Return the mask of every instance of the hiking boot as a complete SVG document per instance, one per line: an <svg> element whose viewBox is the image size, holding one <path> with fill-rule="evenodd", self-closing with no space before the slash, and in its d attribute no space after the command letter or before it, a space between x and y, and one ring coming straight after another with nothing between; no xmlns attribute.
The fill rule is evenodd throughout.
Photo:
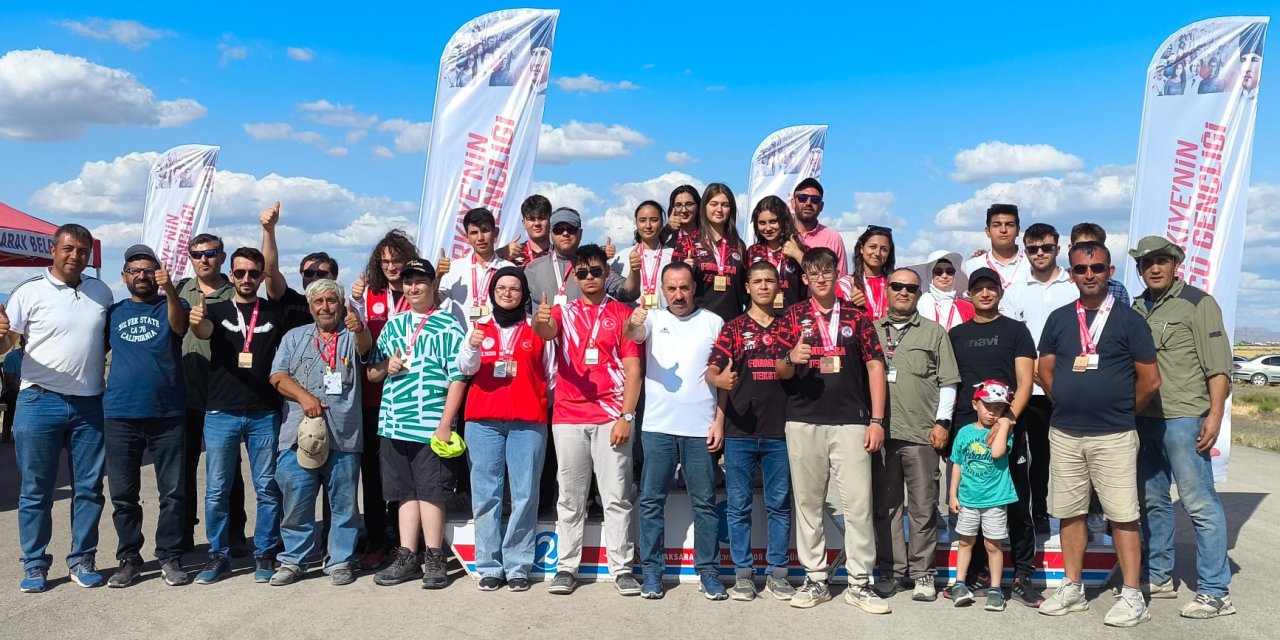
<svg viewBox="0 0 1280 640"><path fill-rule="evenodd" d="M1132 627L1150 620L1151 616L1141 592L1136 590L1126 590L1116 597L1117 601L1104 617L1104 625L1115 627Z"/></svg>
<svg viewBox="0 0 1280 640"><path fill-rule="evenodd" d="M41 567L29 567L24 572L24 577L20 584L20 591L24 593L40 593L46 590L47 582L47 568Z"/></svg>
<svg viewBox="0 0 1280 640"><path fill-rule="evenodd" d="M483 576L479 581L477 586L480 591L495 591L499 590L502 584L502 579L495 576Z"/></svg>
<svg viewBox="0 0 1280 640"><path fill-rule="evenodd" d="M640 596L645 599L661 599L664 595L661 576L657 574L645 574Z"/></svg>
<svg viewBox="0 0 1280 640"><path fill-rule="evenodd" d="M268 583L272 581L275 576L275 563L273 558L267 557L255 557L254 562L255 569L253 575L253 581L256 583Z"/></svg>
<svg viewBox="0 0 1280 640"><path fill-rule="evenodd" d="M301 572L296 568L286 564L281 564L268 581L271 586L286 586L291 585L298 581L301 577Z"/></svg>
<svg viewBox="0 0 1280 640"><path fill-rule="evenodd" d="M737 601L750 601L756 598L756 589L753 579L740 577L735 580L734 585L729 591L730 598Z"/></svg>
<svg viewBox="0 0 1280 640"><path fill-rule="evenodd" d="M206 585L215 583L230 573L229 561L226 557L219 554L215 554L210 556L208 560L202 569L197 575L195 579L195 583Z"/></svg>
<svg viewBox="0 0 1280 640"><path fill-rule="evenodd" d="M521 592L528 591L530 588L529 579L522 577L508 579L507 585L509 590L513 592Z"/></svg>
<svg viewBox="0 0 1280 640"><path fill-rule="evenodd" d="M397 547L392 550L393 560L389 566L375 574L374 581L376 585L387 586L396 585L423 576L421 555L404 547Z"/></svg>
<svg viewBox="0 0 1280 640"><path fill-rule="evenodd" d="M624 573L617 576L615 580L615 587L619 593L624 596L634 596L641 595L642 591L640 584L632 573Z"/></svg>
<svg viewBox="0 0 1280 640"><path fill-rule="evenodd" d="M832 597L826 582L818 582L806 577L806 582L793 596L790 600L790 606L797 608L811 608L825 602L830 601Z"/></svg>
<svg viewBox="0 0 1280 640"><path fill-rule="evenodd" d="M1029 608L1038 608L1044 603L1045 599L1034 586L1029 575L1023 574L1016 576L1011 587L1011 599L1020 603Z"/></svg>
<svg viewBox="0 0 1280 640"><path fill-rule="evenodd" d="M190 583L190 576L182 567L180 558L172 558L161 562L161 575L165 583L169 586L182 586Z"/></svg>
<svg viewBox="0 0 1280 640"><path fill-rule="evenodd" d="M916 579L912 595L912 600L920 602L929 602L936 601L937 597L937 593L934 576L925 576Z"/></svg>
<svg viewBox="0 0 1280 640"><path fill-rule="evenodd" d="M966 584L962 583L957 583L950 586L947 592L947 598L953 601L953 606L958 607L968 606L974 602L974 598L970 590Z"/></svg>
<svg viewBox="0 0 1280 640"><path fill-rule="evenodd" d="M847 586L843 596L846 603L873 614L887 614L891 612L890 606L880 597L869 583Z"/></svg>
<svg viewBox="0 0 1280 640"><path fill-rule="evenodd" d="M355 576L354 572L350 566L345 564L333 568L330 572L331 585L336 586L343 586L351 584L355 581Z"/></svg>
<svg viewBox="0 0 1280 640"><path fill-rule="evenodd" d="M1179 614L1183 617L1194 619L1206 619L1235 614L1236 610L1230 600L1229 594L1220 597L1202 593L1196 595L1195 600L1184 607Z"/></svg>
<svg viewBox="0 0 1280 640"><path fill-rule="evenodd" d="M574 574L568 571L557 571L548 586L548 593L558 595L571 595L576 588L576 578Z"/></svg>
<svg viewBox="0 0 1280 640"><path fill-rule="evenodd" d="M718 575L714 573L701 573L699 576L699 591L703 593L708 600L718 601L727 599L728 595L726 590Z"/></svg>
<svg viewBox="0 0 1280 640"><path fill-rule="evenodd" d="M1062 616L1074 612L1088 611L1089 605L1084 592L1083 585L1074 583L1064 578L1062 583L1049 598L1044 601L1038 609L1039 613L1052 616Z"/></svg>
<svg viewBox="0 0 1280 640"><path fill-rule="evenodd" d="M447 556L444 548L435 549L427 548L423 555L424 566L423 570L422 585L424 589L440 589L446 587L448 583L447 570Z"/></svg>
<svg viewBox="0 0 1280 640"><path fill-rule="evenodd" d="M764 591L772 594L775 599L782 601L789 601L794 597L796 590L784 576L770 575L766 580Z"/></svg>
<svg viewBox="0 0 1280 640"><path fill-rule="evenodd" d="M136 559L130 559L121 562L118 569L107 582L108 588L123 588L128 586L134 582L141 573L142 563Z"/></svg>
<svg viewBox="0 0 1280 640"><path fill-rule="evenodd" d="M95 564L93 560L87 560L76 565L70 568L70 576L73 582L82 587L91 588L101 586L104 582L102 575L97 572Z"/></svg>
<svg viewBox="0 0 1280 640"><path fill-rule="evenodd" d="M1004 611L1006 607L1006 601L1002 589L994 587L988 589L986 601L984 609L988 611Z"/></svg>

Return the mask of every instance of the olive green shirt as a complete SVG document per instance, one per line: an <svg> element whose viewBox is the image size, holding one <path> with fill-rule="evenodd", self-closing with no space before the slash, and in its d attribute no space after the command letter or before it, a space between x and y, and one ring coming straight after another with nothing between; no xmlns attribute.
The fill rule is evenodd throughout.
<svg viewBox="0 0 1280 640"><path fill-rule="evenodd" d="M929 444L928 434L936 422L940 389L946 386L960 384L961 378L950 340L942 326L915 313L906 322L902 329L895 328L895 321L886 315L874 323L884 349L887 367L892 372L888 386L889 401L886 414L889 438L921 444Z"/></svg>
<svg viewBox="0 0 1280 640"><path fill-rule="evenodd" d="M184 337L182 345L183 370L187 389L187 410L204 411L207 397L207 387L211 352L210 341L197 338L190 329ZM185 279L178 284L178 295L193 308L200 305L202 298L198 280L193 277ZM224 283L211 294L204 297L207 305L231 299L234 294L234 289L225 275L219 274Z"/></svg>
<svg viewBox="0 0 1280 640"><path fill-rule="evenodd" d="M1233 364L1230 340L1224 326L1221 309L1213 297L1201 290L1176 279L1169 289L1148 308L1147 303L1152 297L1149 289L1134 300L1133 308L1148 321L1157 350L1157 360L1162 382L1157 395L1139 416L1174 418L1206 416L1210 408L1208 381L1213 376L1231 374Z"/></svg>

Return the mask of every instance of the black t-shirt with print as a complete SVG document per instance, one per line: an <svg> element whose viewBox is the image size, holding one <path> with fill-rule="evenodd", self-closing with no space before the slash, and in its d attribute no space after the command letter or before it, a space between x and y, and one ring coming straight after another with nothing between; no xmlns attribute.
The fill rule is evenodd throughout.
<svg viewBox="0 0 1280 640"><path fill-rule="evenodd" d="M801 335L813 350L808 366L798 366L793 378L782 382L788 397L786 420L826 425L867 424L872 415L866 362L884 359L881 345L869 317L859 308L846 304L841 305L834 343L830 348L825 347L820 331L828 331L831 313L820 316L823 327L817 326L811 301L804 301L791 306L776 321L775 335L779 344L779 357L784 357L798 343ZM841 365L839 373L821 373L820 361L823 355L839 357Z"/></svg>
<svg viewBox="0 0 1280 640"><path fill-rule="evenodd" d="M732 359L734 371L738 374L738 385L730 392L725 412L725 436L749 438L785 438L786 403L787 398L776 372L774 359L781 357L773 331L778 323L777 318L767 327L761 325L746 313L724 325L710 355L708 364L723 368Z"/></svg>
<svg viewBox="0 0 1280 640"><path fill-rule="evenodd" d="M800 265L793 259L784 255L781 251L771 251L767 245L758 243L749 247L747 261L748 267L758 262L765 261L769 262L776 267L781 263L778 281L779 291L783 294L784 308L808 298L808 291L803 282Z"/></svg>
<svg viewBox="0 0 1280 640"><path fill-rule="evenodd" d="M688 240L678 246L673 252L673 261L683 261L687 258L693 261L695 292L695 300L698 306L706 308L720 316L726 323L742 314L750 302L745 287L746 277L745 248L731 246L723 238L720 245L706 246L695 236L687 236ZM715 289L716 276L724 276L726 280L723 292ZM723 269L718 265L717 260L722 247L724 255Z"/></svg>
<svg viewBox="0 0 1280 640"><path fill-rule="evenodd" d="M250 323L255 303L234 303L232 299L207 306L206 316L213 324L213 332L210 338L211 358L206 411L270 411L279 409L279 396L269 381L272 361L281 339L286 331L284 309L279 302L259 298L258 318L249 344L252 357L252 367L240 368L239 361L245 341L241 328L239 311L246 325Z"/></svg>
<svg viewBox="0 0 1280 640"><path fill-rule="evenodd" d="M953 430L976 421L976 415L972 407L973 395L977 385L989 379L1004 382L1012 391L1017 389L1015 360L1019 357L1036 358L1035 342L1025 324L1011 318L1001 316L989 322L968 321L954 327L948 332L961 376L960 386L957 393L953 426Z"/></svg>

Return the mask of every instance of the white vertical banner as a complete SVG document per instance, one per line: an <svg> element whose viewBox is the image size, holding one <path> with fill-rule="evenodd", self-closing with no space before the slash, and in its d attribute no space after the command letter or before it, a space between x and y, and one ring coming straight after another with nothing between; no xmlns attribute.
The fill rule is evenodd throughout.
<svg viewBox="0 0 1280 640"><path fill-rule="evenodd" d="M449 41L442 56L426 167L417 238L420 254L434 262L442 249L454 259L467 253L462 219L468 210L479 207L491 209L499 225L498 244L510 241L522 230L519 206L527 191L537 151L549 75L558 10L513 9L489 13L464 24Z"/></svg>
<svg viewBox="0 0 1280 640"><path fill-rule="evenodd" d="M203 232L207 225L209 207L220 147L206 145L181 145L165 152L153 164L149 173L146 202L144 206L142 242L156 251L163 267L167 269L175 282L189 274L188 245L191 238Z"/></svg>
<svg viewBox="0 0 1280 640"><path fill-rule="evenodd" d="M750 231L750 213L762 198L771 195L777 196L788 202L794 187L806 177L820 179L823 163L827 125L798 125L777 130L766 137L752 154L748 185L747 211L739 213L740 231L745 239L755 236Z"/></svg>
<svg viewBox="0 0 1280 640"><path fill-rule="evenodd" d="M1148 68L1135 189L1129 236L1132 243L1148 235L1165 236L1187 252L1178 274L1186 283L1212 294L1221 306L1227 331L1234 333L1252 149L1267 17L1222 17L1197 22L1174 33L1160 47ZM1231 442L1229 401L1220 436L1212 453L1215 478L1225 480ZM1131 260L1125 270L1126 286L1136 294L1145 288Z"/></svg>

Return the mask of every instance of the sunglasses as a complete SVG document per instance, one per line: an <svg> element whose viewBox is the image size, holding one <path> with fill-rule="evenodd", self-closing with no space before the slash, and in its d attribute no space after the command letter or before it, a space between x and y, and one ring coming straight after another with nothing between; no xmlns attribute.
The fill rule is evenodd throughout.
<svg viewBox="0 0 1280 640"><path fill-rule="evenodd" d="M302 276L309 278L322 278L331 279L332 276L328 270L307 269L302 271Z"/></svg>
<svg viewBox="0 0 1280 640"><path fill-rule="evenodd" d="M216 249L208 249L204 250L194 250L190 251L190 256L192 260L200 260L201 258L210 259L214 259L222 253L222 250Z"/></svg>
<svg viewBox="0 0 1280 640"><path fill-rule="evenodd" d="M139 275L145 275L149 277L153 277L158 270L155 268L130 268L123 271L130 276L136 277Z"/></svg>
<svg viewBox="0 0 1280 640"><path fill-rule="evenodd" d="M1041 253L1049 254L1056 250L1059 246L1056 244L1043 244L1039 245L1025 245L1025 252L1030 255Z"/></svg>
<svg viewBox="0 0 1280 640"><path fill-rule="evenodd" d="M891 282L889 285L890 289L895 292L899 292L905 289L907 291L911 294L915 294L919 292L920 288L920 285L895 282Z"/></svg>
<svg viewBox="0 0 1280 640"><path fill-rule="evenodd" d="M933 276L937 277L945 275L948 276L955 276L956 270L952 267L947 267L943 268L935 268L932 272Z"/></svg>
<svg viewBox="0 0 1280 640"><path fill-rule="evenodd" d="M592 267L588 269L577 269L575 273L578 280L585 280L589 276L592 278L601 278L604 273L604 267Z"/></svg>
<svg viewBox="0 0 1280 640"><path fill-rule="evenodd" d="M248 270L244 269L236 269L232 271L232 275L237 279L249 279L256 280L262 277L263 273L261 270L253 269Z"/></svg>
<svg viewBox="0 0 1280 640"><path fill-rule="evenodd" d="M823 195L795 194L794 197L798 203L804 204L806 203L821 204L823 201Z"/></svg>
<svg viewBox="0 0 1280 640"><path fill-rule="evenodd" d="M578 229L574 227L566 225L567 226L559 226L559 225L552 229L552 233L555 235L575 235L578 233Z"/></svg>
<svg viewBox="0 0 1280 640"><path fill-rule="evenodd" d="M888 227L879 226L875 225L868 225L867 232L874 234L892 235L892 229Z"/></svg>
<svg viewBox="0 0 1280 640"><path fill-rule="evenodd" d="M1084 275L1091 271L1095 274L1100 274L1105 273L1108 269L1108 265L1101 263L1093 263L1088 265L1082 264L1072 265L1072 272L1077 275Z"/></svg>

